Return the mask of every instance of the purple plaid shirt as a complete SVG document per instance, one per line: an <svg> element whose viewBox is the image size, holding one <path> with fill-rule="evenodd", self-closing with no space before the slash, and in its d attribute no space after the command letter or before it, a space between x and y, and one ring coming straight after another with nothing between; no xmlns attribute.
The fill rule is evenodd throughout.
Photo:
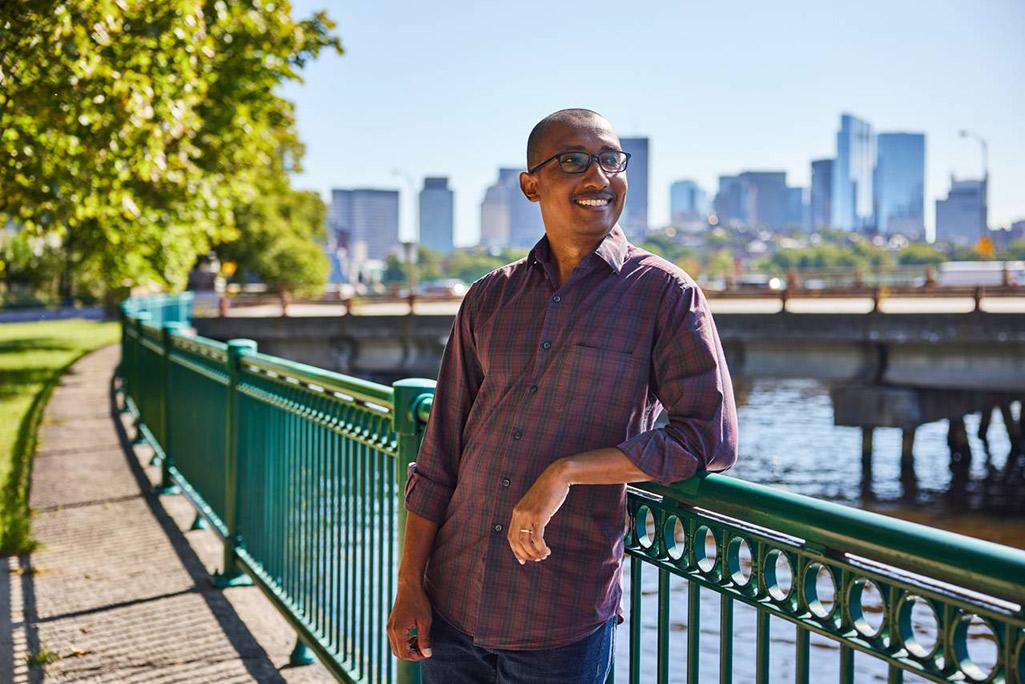
<svg viewBox="0 0 1025 684"><path fill-rule="evenodd" d="M544 469L558 458L593 449L616 446L653 480L665 483L686 479L699 470L721 471L735 463L737 444L736 412L730 378L712 317L698 285L678 267L629 243L618 225L559 288L547 238L542 238L526 258L496 270L473 284L462 303L442 360L433 407L416 463L411 467L406 492L407 509L440 524L427 569L425 586L434 608L482 647L518 650L555 648L581 639L618 612L621 595L620 570L625 529L626 485L575 485L545 531L552 554L547 560L519 565L505 539L512 509ZM667 427L653 427L663 405L670 417Z"/></svg>

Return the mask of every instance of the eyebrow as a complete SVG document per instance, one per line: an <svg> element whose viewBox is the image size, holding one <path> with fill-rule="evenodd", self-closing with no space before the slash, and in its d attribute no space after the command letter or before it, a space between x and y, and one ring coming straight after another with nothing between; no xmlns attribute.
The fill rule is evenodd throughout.
<svg viewBox="0 0 1025 684"><path fill-rule="evenodd" d="M581 145L567 145L562 148L563 151L585 151L585 146ZM607 150L620 152L624 151L619 148L609 145L604 145L601 149L602 152Z"/></svg>

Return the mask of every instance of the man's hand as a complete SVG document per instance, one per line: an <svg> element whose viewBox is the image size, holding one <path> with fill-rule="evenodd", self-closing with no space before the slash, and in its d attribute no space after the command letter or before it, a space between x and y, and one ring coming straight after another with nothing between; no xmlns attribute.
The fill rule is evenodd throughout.
<svg viewBox="0 0 1025 684"><path fill-rule="evenodd" d="M421 585L400 584L387 624L387 633L391 649L394 655L401 660L419 661L431 657L430 636L432 617L431 605ZM416 636L411 636L412 629L416 629Z"/></svg>
<svg viewBox="0 0 1025 684"><path fill-rule="evenodd" d="M552 554L544 539L545 528L551 519L564 503L569 491L570 481L564 477L565 469L559 460L547 468L538 478L513 509L507 536L511 548L518 561L523 564L529 561L542 561Z"/></svg>

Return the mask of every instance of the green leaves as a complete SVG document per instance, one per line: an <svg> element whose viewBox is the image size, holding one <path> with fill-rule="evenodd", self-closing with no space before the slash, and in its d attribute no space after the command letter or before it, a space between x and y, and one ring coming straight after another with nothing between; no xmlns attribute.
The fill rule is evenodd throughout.
<svg viewBox="0 0 1025 684"><path fill-rule="evenodd" d="M295 139L293 106L274 93L280 82L298 78L298 69L323 49L341 50L332 22L321 12L302 22L293 20L289 3L231 2L196 0L25 0L0 7L0 225L9 218L31 234L56 233L79 269L94 269L108 287L154 283L174 287L182 284L197 255L237 235L235 217L259 192L283 151L301 149ZM282 192L291 192L285 174Z"/></svg>

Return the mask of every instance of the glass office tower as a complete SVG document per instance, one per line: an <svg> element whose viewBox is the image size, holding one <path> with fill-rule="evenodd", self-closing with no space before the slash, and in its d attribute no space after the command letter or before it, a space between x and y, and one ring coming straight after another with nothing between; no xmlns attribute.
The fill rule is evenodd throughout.
<svg viewBox="0 0 1025 684"><path fill-rule="evenodd" d="M832 227L847 230L862 230L874 227L874 209L873 178L876 159L876 140L872 127L868 122L849 114L842 114L840 129L837 134L836 155L832 172L833 190L831 199Z"/></svg>
<svg viewBox="0 0 1025 684"><path fill-rule="evenodd" d="M874 180L876 227L880 234L901 234L911 239L918 240L925 238L924 212L925 156L925 135L920 133L880 133L877 137L877 150L878 156Z"/></svg>

